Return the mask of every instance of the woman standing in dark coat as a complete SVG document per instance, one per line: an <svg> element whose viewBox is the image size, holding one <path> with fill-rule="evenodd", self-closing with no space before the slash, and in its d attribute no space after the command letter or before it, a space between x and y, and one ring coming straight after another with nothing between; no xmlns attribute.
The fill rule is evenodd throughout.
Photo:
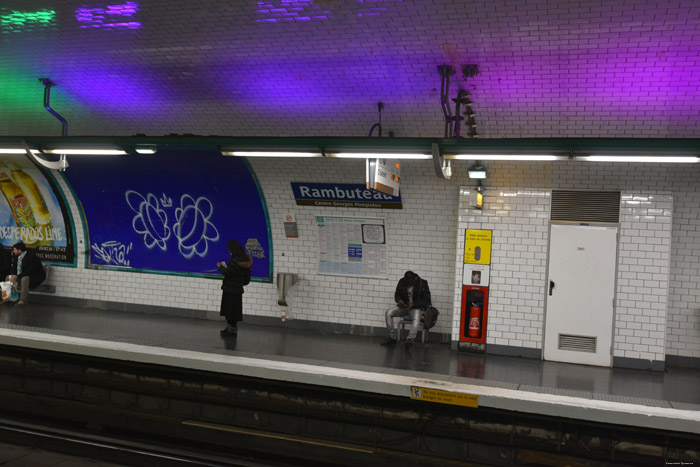
<svg viewBox="0 0 700 467"><path fill-rule="evenodd" d="M223 292L221 302L220 315L224 316L228 324L226 328L220 332L223 337L237 335L237 322L242 320L242 294L244 293L243 286L249 283L251 274L250 269L252 262L252 258L236 240L231 240L226 244L231 257L227 264L222 262L217 263L218 270L224 275L222 287Z"/></svg>

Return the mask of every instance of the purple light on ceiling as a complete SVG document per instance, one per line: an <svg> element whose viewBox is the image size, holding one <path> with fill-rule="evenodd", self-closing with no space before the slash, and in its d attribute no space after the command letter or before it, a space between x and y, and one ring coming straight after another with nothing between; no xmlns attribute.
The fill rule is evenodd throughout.
<svg viewBox="0 0 700 467"><path fill-rule="evenodd" d="M410 80L385 80L386 76L405 76L410 72L400 56L382 56L378 54L367 57L345 57L332 60L318 60L314 58L279 61L267 64L262 64L251 62L231 64L220 70L226 81L224 86L214 81L202 84L209 89L220 88L220 100L233 102L238 110L244 108L256 115L264 116L260 109L274 108L277 113L285 115L279 118L292 120L301 118L307 121L332 118L336 121L339 112L345 112L349 106L360 106L366 97L373 103L367 107L374 117L376 110L376 102L398 95L408 95L415 91ZM242 75L239 71L243 65L248 72ZM349 83L344 87L338 88L338 82ZM435 108L439 111L439 99ZM325 71L320 71L321 65Z"/></svg>
<svg viewBox="0 0 700 467"><path fill-rule="evenodd" d="M257 13L264 17L255 21L259 22L274 23L278 22L293 21L310 21L314 19L325 19L329 16L330 12L314 4L313 0L262 0L258 2L258 8Z"/></svg>
<svg viewBox="0 0 700 467"><path fill-rule="evenodd" d="M50 97L70 100L74 106L73 114L78 111L85 115L107 115L115 120L124 119L153 118L163 114L162 108L158 108L157 103L173 102L175 93L170 84L163 82L162 76L168 74L168 70L156 69L131 63L106 62L98 50L84 57L85 61L78 64L66 60L54 69L55 75L62 77L59 85ZM90 64L102 62L102 66L97 72ZM134 107L134 103L145 104L138 111ZM66 115L70 122L71 112L66 111ZM65 108L57 105L56 109Z"/></svg>
<svg viewBox="0 0 700 467"><path fill-rule="evenodd" d="M272 23L294 21L307 21L330 18L332 12L327 10L322 10L320 6L315 5L313 0L259 0L257 13L264 18L256 20L257 22ZM344 14L348 13L360 17L367 17L378 16L388 12L388 8L375 6L375 5L393 3L400 3L404 0L357 0L357 8L351 8L347 11L339 11L335 13Z"/></svg>
<svg viewBox="0 0 700 467"><path fill-rule="evenodd" d="M142 27L141 22L129 21L118 21L120 20L133 17L139 10L139 5L135 2L125 2L124 4L114 5L109 5L102 7L91 8L87 7L78 8L75 12L76 19L81 24L80 28L89 28L108 29L112 30L119 29L138 29Z"/></svg>
<svg viewBox="0 0 700 467"><path fill-rule="evenodd" d="M388 12L390 9L383 7L370 6L372 5L392 3L400 3L404 0L358 0L359 7L353 10L357 17L367 17L378 16Z"/></svg>

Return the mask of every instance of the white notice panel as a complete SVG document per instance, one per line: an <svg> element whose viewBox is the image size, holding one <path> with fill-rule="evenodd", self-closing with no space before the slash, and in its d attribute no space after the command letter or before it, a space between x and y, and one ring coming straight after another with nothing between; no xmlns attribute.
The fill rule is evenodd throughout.
<svg viewBox="0 0 700 467"><path fill-rule="evenodd" d="M386 233L386 220L379 218L356 218L325 216L316 216L318 240L318 273L325 274L384 278L388 277L388 269Z"/></svg>
<svg viewBox="0 0 700 467"><path fill-rule="evenodd" d="M462 285L489 287L490 271L490 266L478 264L464 264L463 277Z"/></svg>

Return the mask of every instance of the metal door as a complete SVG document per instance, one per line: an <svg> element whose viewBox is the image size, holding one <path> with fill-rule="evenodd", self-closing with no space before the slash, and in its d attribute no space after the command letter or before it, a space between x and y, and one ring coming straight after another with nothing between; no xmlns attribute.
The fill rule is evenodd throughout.
<svg viewBox="0 0 700 467"><path fill-rule="evenodd" d="M611 366L617 244L617 227L551 224L550 241L544 351L545 360L604 366Z"/></svg>

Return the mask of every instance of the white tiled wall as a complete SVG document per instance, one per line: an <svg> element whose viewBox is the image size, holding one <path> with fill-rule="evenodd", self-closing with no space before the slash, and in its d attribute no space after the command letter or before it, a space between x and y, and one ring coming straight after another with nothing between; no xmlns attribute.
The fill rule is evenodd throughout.
<svg viewBox="0 0 700 467"><path fill-rule="evenodd" d="M396 281L406 269L413 269L430 282L434 304L442 311L437 330L450 335L456 307L455 285L462 270L455 260L455 245L458 241L459 187L474 186L466 176L467 163L454 163L452 180L437 180L431 161L405 161L402 167L403 210L313 208L295 204L289 182L364 182L364 161L332 159L249 159L267 200L273 239L275 272L298 272L301 276L294 313L296 318L324 322L383 326L383 313L392 301ZM630 325L616 329L616 355L646 358L663 354L664 339L657 334L666 330L665 354L700 358L700 223L698 215L700 211L700 169L695 166L643 164L594 164L582 162L564 161L553 163L488 162L487 202L496 202L490 187L512 187L522 201L503 200L489 218L504 220L504 240L498 240L499 256L503 251L524 253L522 248L509 250L518 241L527 245L526 258L513 256L513 264L497 271L495 278L511 288L502 291L504 302L489 318L504 320L491 328L495 342L534 347L541 338L543 288L534 284L544 273L546 234L541 230L546 224L548 205L544 194L554 188L619 190L629 195L670 192L674 199L647 206L649 216L672 221L670 266L665 274L660 264L642 264L645 270L623 271L639 275L632 280L668 281L666 325L659 321L658 308L665 299L658 293L647 294L643 299L626 297ZM84 269L84 254L79 253L79 268L54 268L52 280L61 296L199 310L218 320L219 281L187 277ZM316 242L313 219L315 215L382 217L387 220L390 258L389 279L381 280L316 275ZM279 316L276 284L251 283L244 296L245 313L266 316ZM299 238L285 238L282 216L289 212L297 215ZM642 251L669 248L666 237L644 237L657 243L645 243ZM77 223L79 250L84 251L81 224ZM649 335L635 335L636 323L649 331ZM629 233L630 245L636 244L641 234ZM637 230L637 221L632 212L629 231ZM75 205L72 206L74 218L79 219ZM645 303L655 299L650 309ZM483 218L479 225L490 225ZM638 227L646 232L655 228Z"/></svg>
<svg viewBox="0 0 700 467"><path fill-rule="evenodd" d="M469 207L470 188L461 188L460 193L456 257L454 310L461 310L461 290L465 237L465 229L479 229L492 230L492 247L486 343L531 348L542 348L542 341L550 203L550 190L493 187L485 190L483 211ZM456 312L453 318L452 341L459 341L460 315Z"/></svg>
<svg viewBox="0 0 700 467"><path fill-rule="evenodd" d="M665 332L667 319L672 211L672 195L668 193L653 193L637 192L622 192L619 240L617 302L614 338L614 355L638 359L663 361L665 357Z"/></svg>
<svg viewBox="0 0 700 467"><path fill-rule="evenodd" d="M695 189L674 192L674 212L671 244L672 256L669 297L669 312L666 325L667 342L666 347L666 354L700 358L700 189L698 185L699 178L697 172L691 172L677 175L673 185L689 185Z"/></svg>

